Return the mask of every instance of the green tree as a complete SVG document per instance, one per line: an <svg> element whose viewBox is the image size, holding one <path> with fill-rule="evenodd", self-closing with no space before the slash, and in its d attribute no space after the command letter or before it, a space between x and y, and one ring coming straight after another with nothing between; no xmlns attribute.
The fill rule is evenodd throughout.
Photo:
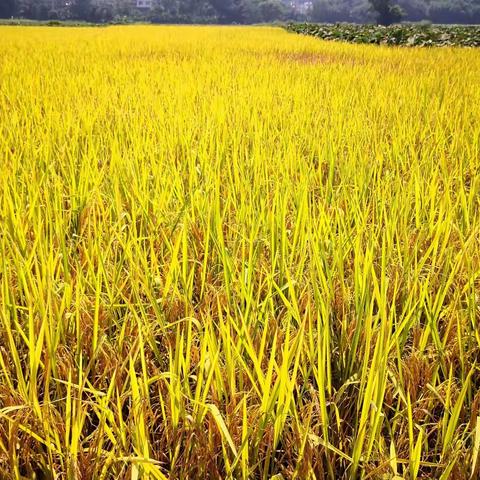
<svg viewBox="0 0 480 480"><path fill-rule="evenodd" d="M209 0L212 7L218 16L219 21L222 23L243 23L246 21L248 14L248 7L247 3L243 0Z"/></svg>
<svg viewBox="0 0 480 480"><path fill-rule="evenodd" d="M369 2L376 15L377 22L381 25L388 25L399 22L402 19L403 15L402 9L399 6L392 3L392 0L369 0Z"/></svg>
<svg viewBox="0 0 480 480"><path fill-rule="evenodd" d="M9 18L15 15L16 13L17 7L16 0L0 0L0 18Z"/></svg>
<svg viewBox="0 0 480 480"><path fill-rule="evenodd" d="M88 21L92 19L93 7L91 0L73 0L70 7L70 11L72 18L79 20L84 20Z"/></svg>
<svg viewBox="0 0 480 480"><path fill-rule="evenodd" d="M279 2L275 0L263 0L258 3L258 9L260 13L261 17L261 21L266 22L271 22L277 20L282 20L286 18L287 14L287 9L284 4Z"/></svg>
<svg viewBox="0 0 480 480"><path fill-rule="evenodd" d="M130 0L115 0L112 2L113 10L115 15L126 16L128 16L132 14L133 7L134 3Z"/></svg>

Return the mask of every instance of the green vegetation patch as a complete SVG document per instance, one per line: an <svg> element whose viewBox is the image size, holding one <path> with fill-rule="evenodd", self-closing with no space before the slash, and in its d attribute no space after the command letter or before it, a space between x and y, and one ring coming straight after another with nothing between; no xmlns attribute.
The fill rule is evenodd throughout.
<svg viewBox="0 0 480 480"><path fill-rule="evenodd" d="M320 24L300 23L300 24L287 24L287 30L293 32L306 35L311 35L326 40L334 40L365 44L378 44L427 47L432 46L449 46L480 47L480 26L452 26L401 24L389 26L348 24Z"/></svg>
<svg viewBox="0 0 480 480"><path fill-rule="evenodd" d="M93 23L84 21L64 20L35 20L19 18L14 18L10 19L0 19L0 25L3 26L53 26L76 27L103 26L106 24L97 23Z"/></svg>

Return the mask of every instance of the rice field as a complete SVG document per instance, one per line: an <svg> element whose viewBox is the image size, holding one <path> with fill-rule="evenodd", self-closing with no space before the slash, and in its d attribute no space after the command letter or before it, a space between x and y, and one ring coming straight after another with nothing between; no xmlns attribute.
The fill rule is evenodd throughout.
<svg viewBox="0 0 480 480"><path fill-rule="evenodd" d="M266 27L167 27L135 26L98 28L0 27L0 479L224 479L301 480L324 479L478 479L480 474L480 70L480 51L472 49L406 49L325 42Z"/></svg>

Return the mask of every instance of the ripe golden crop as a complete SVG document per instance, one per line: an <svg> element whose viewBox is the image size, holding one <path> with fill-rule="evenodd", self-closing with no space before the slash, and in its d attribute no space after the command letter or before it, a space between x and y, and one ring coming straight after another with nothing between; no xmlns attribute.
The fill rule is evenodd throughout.
<svg viewBox="0 0 480 480"><path fill-rule="evenodd" d="M133 26L101 28L0 28L0 462L0 478L137 479L218 479L476 478L479 473L480 235L480 53L473 49L403 49L328 43L264 27L167 27Z"/></svg>

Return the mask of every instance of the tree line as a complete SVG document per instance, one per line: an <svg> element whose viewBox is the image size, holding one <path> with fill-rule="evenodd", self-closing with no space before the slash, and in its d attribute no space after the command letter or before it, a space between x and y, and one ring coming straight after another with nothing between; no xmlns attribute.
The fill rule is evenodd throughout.
<svg viewBox="0 0 480 480"><path fill-rule="evenodd" d="M336 23L340 22L363 23L370 23L375 20L382 25L402 21L418 22L426 21L438 24L480 24L480 0L397 0L393 1L385 0L317 0L313 2L313 6L310 16L311 21L322 23Z"/></svg>
<svg viewBox="0 0 480 480"><path fill-rule="evenodd" d="M403 20L408 21L430 21L434 23L480 23L480 0L314 0L307 2L288 0L152 0L152 8L145 9L137 8L135 0L0 0L0 18L19 17L40 20L80 20L92 22L107 22L150 21L156 23L199 23L244 24L282 21L303 21L333 23L341 22L389 24Z"/></svg>
<svg viewBox="0 0 480 480"><path fill-rule="evenodd" d="M40 20L80 20L96 22L143 20L161 23L252 23L279 21L294 19L302 20L301 15L295 15L294 9L281 0L151 0L152 8L137 8L135 0L0 0L0 18L19 17Z"/></svg>

